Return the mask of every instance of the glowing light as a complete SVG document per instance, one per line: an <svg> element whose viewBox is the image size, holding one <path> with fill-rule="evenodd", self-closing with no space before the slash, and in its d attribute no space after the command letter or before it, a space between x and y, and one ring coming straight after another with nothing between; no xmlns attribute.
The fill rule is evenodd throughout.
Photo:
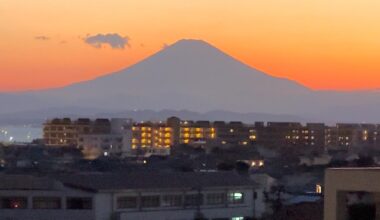
<svg viewBox="0 0 380 220"><path fill-rule="evenodd" d="M317 194L321 194L322 192L322 186L319 184L317 184L316 187L316 192Z"/></svg>

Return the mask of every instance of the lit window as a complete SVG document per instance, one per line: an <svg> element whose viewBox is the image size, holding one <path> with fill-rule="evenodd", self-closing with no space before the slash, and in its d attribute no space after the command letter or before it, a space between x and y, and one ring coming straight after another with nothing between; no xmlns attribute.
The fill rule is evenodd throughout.
<svg viewBox="0 0 380 220"><path fill-rule="evenodd" d="M244 220L244 217L232 217L231 220Z"/></svg>
<svg viewBox="0 0 380 220"><path fill-rule="evenodd" d="M0 209L26 209L27 207L27 198L25 197L2 197L4 198L0 198Z"/></svg>
<svg viewBox="0 0 380 220"><path fill-rule="evenodd" d="M244 203L244 194L241 192L233 192L228 194L228 200L230 204L240 204Z"/></svg>
<svg viewBox="0 0 380 220"><path fill-rule="evenodd" d="M321 194L322 192L322 186L318 184L316 186L316 192L317 194Z"/></svg>

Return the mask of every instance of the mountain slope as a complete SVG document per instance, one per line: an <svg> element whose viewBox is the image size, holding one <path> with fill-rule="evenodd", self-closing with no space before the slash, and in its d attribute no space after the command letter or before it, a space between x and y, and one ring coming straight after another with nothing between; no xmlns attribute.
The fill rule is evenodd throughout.
<svg viewBox="0 0 380 220"><path fill-rule="evenodd" d="M160 109L188 109L198 111L207 111L220 109L225 110L243 112L265 112L272 113L280 111L288 112L292 109L288 105L284 105L279 109L279 102L283 100L284 90L288 94L289 103L295 104L295 98L310 93L308 89L294 82L285 79L275 78L249 67L208 44L202 41L192 40L182 40L168 48L129 68L93 80L72 85L64 88L41 92L37 94L68 101L71 105L82 106L107 106L113 109L117 108ZM276 108L276 111L270 110Z"/></svg>
<svg viewBox="0 0 380 220"><path fill-rule="evenodd" d="M23 111L70 106L78 108L99 108L111 111L141 109L161 110L166 109L179 110L183 109L201 112L220 110L245 113L252 112L264 112L270 114L287 114L323 120L353 120L357 121L370 120L380 121L376 111L380 110L379 92L323 92L313 91L295 82L281 78L273 77L250 67L229 56L206 42L198 40L181 40L135 65L115 73L110 74L88 81L78 83L62 88L15 94L4 94L0 98L1 103L7 103L6 107L0 107L0 113L12 112L16 110Z"/></svg>

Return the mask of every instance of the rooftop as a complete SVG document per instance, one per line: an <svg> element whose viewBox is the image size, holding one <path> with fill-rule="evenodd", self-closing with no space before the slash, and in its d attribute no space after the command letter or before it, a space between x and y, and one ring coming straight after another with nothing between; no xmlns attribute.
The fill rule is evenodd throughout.
<svg viewBox="0 0 380 220"><path fill-rule="evenodd" d="M199 173L188 172L131 172L127 173L113 174L65 175L56 178L66 185L72 187L96 191L111 190L147 189L193 188L210 187L230 187L234 186L239 187L252 187L256 183L254 183L246 177L241 176L236 173L232 172Z"/></svg>

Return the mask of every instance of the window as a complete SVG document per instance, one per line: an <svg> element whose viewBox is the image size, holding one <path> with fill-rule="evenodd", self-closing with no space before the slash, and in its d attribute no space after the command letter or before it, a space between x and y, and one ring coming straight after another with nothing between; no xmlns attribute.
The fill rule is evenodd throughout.
<svg viewBox="0 0 380 220"><path fill-rule="evenodd" d="M169 207L178 207L182 205L182 196L180 195L164 195L162 198L162 206Z"/></svg>
<svg viewBox="0 0 380 220"><path fill-rule="evenodd" d="M158 196L142 196L141 199L141 205L143 208L158 207L160 206L160 197Z"/></svg>
<svg viewBox="0 0 380 220"><path fill-rule="evenodd" d="M188 206L198 206L203 204L203 196L200 194L190 194L185 196L185 205Z"/></svg>
<svg viewBox="0 0 380 220"><path fill-rule="evenodd" d="M244 217L232 217L231 220L244 220Z"/></svg>
<svg viewBox="0 0 380 220"><path fill-rule="evenodd" d="M27 207L27 198L25 197L4 197L0 198L0 208L3 209L26 209Z"/></svg>
<svg viewBox="0 0 380 220"><path fill-rule="evenodd" d="M228 200L230 204L240 204L244 203L244 194L241 192L233 192L228 194Z"/></svg>
<svg viewBox="0 0 380 220"><path fill-rule="evenodd" d="M90 198L81 198L73 197L71 198L67 198L67 209L92 209L92 199Z"/></svg>
<svg viewBox="0 0 380 220"><path fill-rule="evenodd" d="M117 200L117 208L120 209L128 209L137 208L137 197L135 196L124 196L122 197L118 197Z"/></svg>
<svg viewBox="0 0 380 220"><path fill-rule="evenodd" d="M61 207L61 199L58 197L36 197L34 198L33 199L33 209L60 209Z"/></svg>
<svg viewBox="0 0 380 220"><path fill-rule="evenodd" d="M209 205L220 205L225 203L226 199L225 193L210 193L212 194L207 194L206 198L208 206Z"/></svg>

